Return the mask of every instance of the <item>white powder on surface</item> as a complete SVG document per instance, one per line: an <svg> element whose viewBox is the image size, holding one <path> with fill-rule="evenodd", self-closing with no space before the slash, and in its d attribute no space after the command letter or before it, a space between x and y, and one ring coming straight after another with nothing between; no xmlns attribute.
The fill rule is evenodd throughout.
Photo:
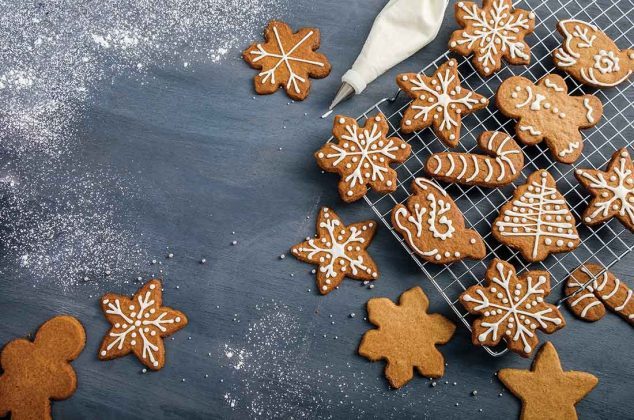
<svg viewBox="0 0 634 420"><path fill-rule="evenodd" d="M96 89L109 81L116 83L119 78L131 78L143 84L150 68L185 68L194 72L195 64L221 62L259 36L267 20L283 15L285 0L114 0L110 1L88 0L24 1L0 0L0 30L3 46L0 50L0 262L2 270L14 270L37 281L55 281L66 287L87 279L100 278L107 269L115 279L119 270L130 269L145 257L139 233L127 231L120 222L130 216L122 206L120 198L131 198L138 189L133 180L112 172L112 168L93 168L84 164L81 155L75 153L83 133L79 132L79 123L91 124L82 120L91 106Z"/></svg>

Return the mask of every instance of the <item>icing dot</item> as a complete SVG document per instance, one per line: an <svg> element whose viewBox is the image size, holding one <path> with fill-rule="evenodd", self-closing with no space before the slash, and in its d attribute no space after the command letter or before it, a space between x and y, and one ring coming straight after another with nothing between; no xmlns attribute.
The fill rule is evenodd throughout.
<svg viewBox="0 0 634 420"><path fill-rule="evenodd" d="M380 122L381 121L381 117L377 115L376 117L375 115L375 120L376 122Z"/></svg>
<svg viewBox="0 0 634 420"><path fill-rule="evenodd" d="M412 121L410 120L406 120L405 123L405 125L410 126L412 123Z"/></svg>
<svg viewBox="0 0 634 420"><path fill-rule="evenodd" d="M559 247L563 246L563 240L559 239L561 240L557 240L556 245Z"/></svg>
<svg viewBox="0 0 634 420"><path fill-rule="evenodd" d="M390 180L389 179L386 183L387 186L390 187L393 185L392 181Z"/></svg>
<svg viewBox="0 0 634 420"><path fill-rule="evenodd" d="M404 75L400 78L404 81L407 81L408 80L408 76L406 75Z"/></svg>
<svg viewBox="0 0 634 420"><path fill-rule="evenodd" d="M475 244L476 243L476 239L475 238L471 238L470 241L471 244Z"/></svg>
<svg viewBox="0 0 634 420"><path fill-rule="evenodd" d="M544 243L547 245L551 245L552 241L550 238L545 238Z"/></svg>
<svg viewBox="0 0 634 420"><path fill-rule="evenodd" d="M436 260L440 260L442 258L440 254L436 254L435 257Z"/></svg>
<svg viewBox="0 0 634 420"><path fill-rule="evenodd" d="M532 19L536 18L535 17L535 13L531 11L529 14L529 18Z"/></svg>
<svg viewBox="0 0 634 420"><path fill-rule="evenodd" d="M154 361L153 364L153 366L156 366L154 367L158 366L158 361Z"/></svg>
<svg viewBox="0 0 634 420"><path fill-rule="evenodd" d="M101 356L104 356L108 353L104 350L103 350L100 352Z"/></svg>
<svg viewBox="0 0 634 420"><path fill-rule="evenodd" d="M181 318L179 317L175 317L175 322L179 323L180 321L181 323Z"/></svg>
<svg viewBox="0 0 634 420"><path fill-rule="evenodd" d="M449 66L452 67L455 65L455 61L454 60L450 60L448 63Z"/></svg>
<svg viewBox="0 0 634 420"><path fill-rule="evenodd" d="M487 99L483 97L483 98L480 99L480 103L485 104L487 101Z"/></svg>
<svg viewBox="0 0 634 420"><path fill-rule="evenodd" d="M104 299L102 302L104 305L109 303L109 300L108 299Z"/></svg>
<svg viewBox="0 0 634 420"><path fill-rule="evenodd" d="M569 242L568 242L567 246L570 248L574 247L574 243L571 241Z"/></svg>
<svg viewBox="0 0 634 420"><path fill-rule="evenodd" d="M451 47L454 48L457 46L457 43L454 41L451 42Z"/></svg>
<svg viewBox="0 0 634 420"><path fill-rule="evenodd" d="M148 287L152 290L154 290L156 286L155 284L152 284Z"/></svg>

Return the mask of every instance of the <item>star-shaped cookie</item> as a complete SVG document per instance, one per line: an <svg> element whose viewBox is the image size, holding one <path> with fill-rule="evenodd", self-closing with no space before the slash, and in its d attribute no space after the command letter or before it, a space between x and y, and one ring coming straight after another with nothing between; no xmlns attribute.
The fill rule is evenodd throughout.
<svg viewBox="0 0 634 420"><path fill-rule="evenodd" d="M331 67L327 57L314 51L320 47L320 31L315 28L303 28L294 33L287 23L273 20L269 22L264 32L266 43L253 43L242 54L244 60L253 68L262 70L254 78L255 91L259 94L273 94L281 85L290 97L296 100L303 100L308 96L311 84L309 78L324 78L330 73Z"/></svg>
<svg viewBox="0 0 634 420"><path fill-rule="evenodd" d="M355 119L339 115L335 117L332 134L339 142L328 142L314 154L320 167L326 171L339 173L342 177L338 187L341 198L346 202L352 202L358 200L366 194L368 184L376 191L380 193L387 193L395 191L397 187L397 172L388 165L392 163L403 163L411 153L411 147L404 141L397 137L386 138L389 127L384 115L380 113L367 120L365 125L360 127Z"/></svg>
<svg viewBox="0 0 634 420"><path fill-rule="evenodd" d="M606 171L587 169L578 169L575 173L577 179L590 193L593 197L581 218L586 225L594 226L616 216L629 230L634 232L634 167L631 156L625 147L614 153L609 163Z"/></svg>
<svg viewBox="0 0 634 420"><path fill-rule="evenodd" d="M530 371L518 369L503 369L498 372L498 377L507 388L516 396L522 400L521 420L542 420L551 419L555 420L578 419L575 405L589 393L598 383L598 378L588 373L579 371L563 371L559 357L555 348L551 343L547 341L541 348L536 356Z"/></svg>
<svg viewBox="0 0 634 420"><path fill-rule="evenodd" d="M450 59L439 67L431 77L418 73L406 73L397 75L397 83L413 100L405 112L401 124L401 130L405 133L411 133L431 126L438 137L450 147L456 147L459 142L462 117L487 106L488 99L470 90L461 87L456 60Z"/></svg>
<svg viewBox="0 0 634 420"><path fill-rule="evenodd" d="M413 378L414 367L422 376L437 378L444 374L444 357L435 346L439 344L446 344L451 338L455 330L455 325L441 314L427 314L429 303L428 298L420 287L415 287L401 294L398 306L386 298L378 298L370 299L367 304L368 316L370 322L379 328L365 332L358 350L359 354L373 361L386 359L385 375L392 387L400 388Z"/></svg>
<svg viewBox="0 0 634 420"><path fill-rule="evenodd" d="M168 307L162 307L162 293L161 282L154 278L143 285L132 298L111 293L104 295L101 301L101 306L106 318L112 326L103 339L98 355L100 360L108 360L124 356L132 352L147 367L154 370L160 370L165 364L165 351L162 338L172 334L187 325L188 321L186 316L181 312Z"/></svg>
<svg viewBox="0 0 634 420"><path fill-rule="evenodd" d="M316 224L317 234L315 238L307 238L307 240L292 247L291 252L297 259L309 263L319 265L316 276L318 289L321 294L327 294L333 290L343 281L344 277L360 280L375 280L379 274L376 265L366 250L375 233L376 223L372 221L363 221L346 226L331 208L323 207L320 212Z"/></svg>

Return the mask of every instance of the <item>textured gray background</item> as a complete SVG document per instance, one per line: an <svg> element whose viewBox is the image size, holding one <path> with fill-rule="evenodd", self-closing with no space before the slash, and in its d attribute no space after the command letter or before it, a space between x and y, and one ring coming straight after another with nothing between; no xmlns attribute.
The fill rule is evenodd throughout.
<svg viewBox="0 0 634 420"><path fill-rule="evenodd" d="M125 200L125 222L150 254L164 262L165 303L189 314L190 325L166 342L167 365L160 373L140 374L141 366L133 356L107 363L95 359L102 335L108 328L95 296L108 291L132 294L139 284L103 279L96 285L61 288L54 282L26 285L17 277L18 267L4 267L7 274L0 279L1 343L35 331L39 324L58 313L77 315L86 328L88 339L85 350L73 364L80 382L73 398L52 405L55 418L192 418L264 416L301 417L345 417L514 418L519 414L520 402L505 391L493 374L502 367L528 367L531 361L509 354L497 360L470 344L469 332L460 325L453 340L441 349L448 363L445 377L434 387L427 378L417 377L401 391L389 390L382 375L383 363L371 363L355 355L359 339L371 325L363 321L366 300L379 296L394 298L415 284L424 287L431 301L431 310L456 318L383 225L370 249L383 274L372 291L350 280L325 298L315 293L310 267L290 258L278 259L293 244L313 233L315 212L322 205L332 206L347 223L374 216L363 202L345 205L338 199L335 176L321 174L311 155L329 135L331 119L319 119L339 84L339 78L354 59L383 0L296 1L282 17L294 27L315 26L322 30L322 49L334 65L330 77L314 82L312 94L302 103L290 103L284 92L252 99L252 69L242 62L236 49L226 61L216 64L193 63L187 70L177 66L151 69L151 78L144 84L121 77L100 87L78 130L82 139L73 158L95 167L105 166L142 187L139 195ZM556 345L565 369L583 370L599 376L599 386L577 406L581 418L633 418L632 328L613 314L592 325L577 321L565 312L569 326L548 338ZM394 90L393 77L397 72L421 68L445 50L447 39L455 24L450 13L436 41L371 85L364 94L337 110L355 116ZM631 269L634 254L615 266L614 273L634 285ZM226 346L252 353L242 366L226 356ZM130 270L128 281L139 276L148 277L156 268L148 265ZM175 254L174 260L164 261L167 245ZM264 334L270 340L263 348L256 344ZM209 261L205 266L197 263L202 256Z"/></svg>

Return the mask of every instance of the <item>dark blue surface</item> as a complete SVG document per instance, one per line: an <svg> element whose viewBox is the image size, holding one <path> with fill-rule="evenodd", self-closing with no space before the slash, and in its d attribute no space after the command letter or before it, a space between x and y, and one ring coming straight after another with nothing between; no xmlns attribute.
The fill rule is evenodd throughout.
<svg viewBox="0 0 634 420"><path fill-rule="evenodd" d="M382 373L383 363L371 363L355 354L360 337L371 325L363 320L366 300L383 295L394 299L406 289L420 284L430 297L431 309L455 320L455 316L383 225L369 249L382 273L372 291L349 279L336 291L323 298L314 291L313 267L279 255L314 231L314 218L320 205L331 206L347 223L374 217L363 201L347 206L338 199L335 176L321 174L311 154L329 137L332 119L320 119L339 84L340 75L353 63L375 15L385 2L378 0L295 2L282 17L294 27L318 26L322 33L321 52L329 57L334 69L328 79L313 81L311 96L303 103L292 103L284 93L253 98L252 71L234 50L222 63L202 64L192 57L190 66L152 68L145 84L121 77L99 88L77 131L82 139L66 164L108 169L139 189L136 195L122 197L122 224L134 234L148 255L161 261L165 283L164 303L188 314L191 323L167 342L167 366L158 373L141 374L142 365L132 356L109 362L97 361L97 350L107 326L96 297L105 292L132 294L140 284L129 280L157 272L156 266L129 267L129 277L62 289L54 282L40 282L34 287L19 280L17 266L0 279L1 343L32 332L45 320L61 312L77 316L85 326L88 339L85 350L74 364L80 384L73 398L52 404L55 418L243 418L255 415L289 417L346 417L513 418L519 414L520 402L506 392L493 374L502 367L528 367L531 362L511 354L495 359L470 343L469 332L460 325L452 341L441 348L448 364L445 375L434 387L427 378L417 377L400 391L389 390ZM599 377L599 385L577 408L580 418L631 418L634 410L632 371L632 327L611 313L594 325L576 321L566 310L567 328L547 338L555 343L565 369L587 371ZM393 78L400 71L418 70L444 51L454 23L450 12L435 42L373 83L363 95L339 107L338 112L355 116L395 89ZM632 285L633 254L618 264L613 271ZM244 350L244 365L240 366L235 349ZM166 246L176 257L166 261Z"/></svg>

